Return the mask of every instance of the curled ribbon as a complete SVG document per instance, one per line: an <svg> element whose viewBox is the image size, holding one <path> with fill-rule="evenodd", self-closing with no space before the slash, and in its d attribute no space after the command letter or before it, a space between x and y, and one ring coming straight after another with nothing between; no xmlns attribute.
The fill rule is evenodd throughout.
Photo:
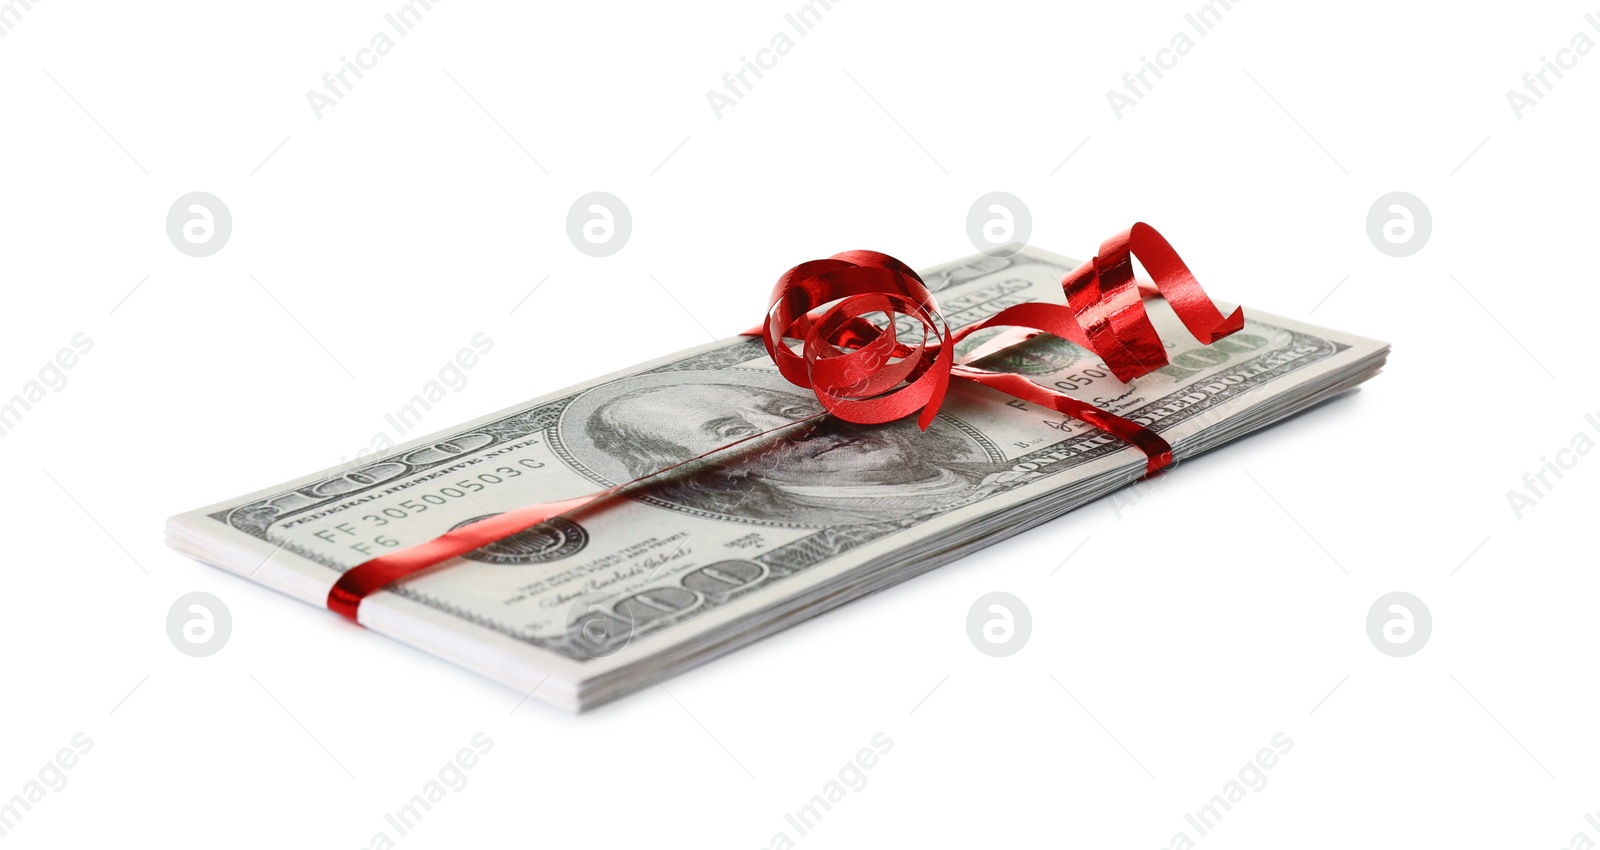
<svg viewBox="0 0 1600 850"><path fill-rule="evenodd" d="M1030 302L1008 307L982 321L951 330L940 313L934 296L916 272L894 257L871 251L850 251L796 265L780 278L772 291L765 324L748 334L762 336L768 353L786 380L814 391L825 412L725 444L695 457L586 496L519 508L462 526L426 542L363 562L343 573L328 594L326 607L357 624L361 601L393 583L559 516L570 514L691 463L826 414L859 424L884 423L918 412L918 425L925 430L937 414L953 377L979 384L1024 401L1045 406L1125 440L1145 453L1147 475L1154 475L1172 462L1172 447L1153 430L1012 373L988 370L972 365L999 344L1009 345L1041 332L1063 338L1097 354L1119 380L1126 382L1164 367L1169 359L1145 308L1144 297L1162 296L1197 341L1208 345L1244 327L1242 307L1224 317L1165 238L1147 224L1138 223L1102 243L1099 254L1064 277L1065 304ZM1014 329L958 359L954 348L973 333L992 328ZM900 341L909 335L896 318L902 316L921 329L920 340L913 344ZM1153 286L1136 282L1132 262L1136 256L1151 275Z"/></svg>

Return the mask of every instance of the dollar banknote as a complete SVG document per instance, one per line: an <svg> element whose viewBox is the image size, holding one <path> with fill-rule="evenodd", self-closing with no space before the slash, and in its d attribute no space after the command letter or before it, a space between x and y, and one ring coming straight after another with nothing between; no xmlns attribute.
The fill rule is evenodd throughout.
<svg viewBox="0 0 1600 850"><path fill-rule="evenodd" d="M635 479L739 439L789 424L793 427L692 464L614 498L507 537L365 600L362 624L564 708L584 709L1063 514L1144 476L1144 453L1117 438L1052 410L957 381L931 427L921 432L912 418L881 425L856 425L818 413L816 396L780 377L758 338L738 336L664 357L409 443L350 467L326 470L170 519L167 540L177 550L320 607L340 572L376 556L427 541L458 526L525 505L571 498ZM1063 339L1042 335L984 356L977 365L1019 374L1147 426L1168 440L1178 462L1346 391L1381 369L1388 345L1247 310L1244 330L1205 347L1193 340L1164 301L1146 302L1171 359L1168 366L1124 384L1091 352ZM1062 301L1060 279L1078 263L1028 247L1012 257L970 257L923 272L949 324L959 327L1025 301ZM984 345L995 330L966 339L958 355Z"/></svg>

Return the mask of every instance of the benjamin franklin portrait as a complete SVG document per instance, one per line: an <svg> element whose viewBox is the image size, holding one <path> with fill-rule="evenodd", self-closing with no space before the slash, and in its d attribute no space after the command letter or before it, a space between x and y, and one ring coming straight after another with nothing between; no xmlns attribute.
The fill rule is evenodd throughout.
<svg viewBox="0 0 1600 850"><path fill-rule="evenodd" d="M681 473L666 475L640 496L650 502L696 513L756 522L815 527L902 519L956 507L982 496L981 486L992 481L999 450L954 418L943 413L926 432L919 430L913 417L879 425L856 425L828 415L719 453ZM650 374L630 377L587 391L569 406L558 428L558 440L573 464L594 479L615 484L657 471L729 443L807 418L821 409L814 395L769 371L728 369Z"/></svg>

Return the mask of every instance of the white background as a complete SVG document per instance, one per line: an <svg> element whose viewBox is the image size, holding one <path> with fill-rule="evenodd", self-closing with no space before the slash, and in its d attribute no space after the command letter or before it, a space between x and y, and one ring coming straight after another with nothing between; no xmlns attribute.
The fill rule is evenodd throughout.
<svg viewBox="0 0 1600 850"><path fill-rule="evenodd" d="M1202 3L924 5L840 2L719 120L705 95L779 32L800 0L687 5L440 3L319 120L305 95L378 32L400 1L254 4L41 1L11 17L0 47L1 402L20 390L79 331L95 346L0 442L4 479L2 800L18 792L80 731L95 745L4 837L10 846L85 846L153 836L167 846L365 846L382 830L402 848L516 845L767 847L781 830L803 848L902 845L1167 847L1181 830L1199 846L1568 846L1600 805L1596 778L1593 510L1600 492L1600 452L1585 457L1519 519L1506 498L1600 413L1593 363L1594 114L1600 59L1586 55L1519 121L1504 93L1589 26L1581 2L1481 6L1239 3L1119 121L1105 98ZM1218 297L1393 342L1390 369L1358 394L1175 470L1131 505L1103 502L588 715L567 715L163 548L164 517L348 459L477 331L496 346L423 424L428 431L755 323L772 280L791 264L850 248L877 248L921 268L968 253L967 207L994 190L1014 192L1032 209L1032 243L1079 258L1137 219L1160 227ZM180 655L164 632L168 606L196 589L217 594L233 612L232 641L209 659ZM615 257L584 257L565 235L572 200L595 189L616 193L632 209L633 237ZM964 627L970 604L994 589L1017 594L1033 613L1031 643L1006 660L979 654ZM1380 654L1364 632L1373 600L1394 589L1417 593L1433 613L1432 639L1408 659ZM179 253L163 229L172 202L191 190L215 193L233 213L231 240L204 260ZM1432 210L1432 239L1409 259L1376 251L1364 223L1375 198L1410 191ZM403 838L384 822L480 731L495 742L468 778ZM785 821L881 731L894 748L804 837ZM1204 837L1185 821L1281 731L1294 748Z"/></svg>

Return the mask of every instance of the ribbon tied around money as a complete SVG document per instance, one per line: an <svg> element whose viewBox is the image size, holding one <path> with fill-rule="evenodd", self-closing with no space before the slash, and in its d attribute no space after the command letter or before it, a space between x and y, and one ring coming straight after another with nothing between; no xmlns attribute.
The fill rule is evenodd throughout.
<svg viewBox="0 0 1600 850"><path fill-rule="evenodd" d="M799 264L782 275L771 293L766 322L746 334L762 336L767 352L787 381L814 391L825 411L722 446L596 493L561 501L525 506L461 526L429 541L368 560L344 572L328 594L327 607L357 624L362 599L404 578L547 521L578 510L707 457L827 414L858 424L879 424L916 414L924 431L932 424L953 379L973 382L1026 402L1044 406L1119 437L1145 453L1147 477L1172 463L1172 447L1153 430L1016 374L975 366L988 354L1046 332L1095 353L1119 381L1128 382L1168 365L1166 350L1143 305L1146 298L1162 296L1195 339L1206 346L1243 328L1242 307L1224 317L1167 240L1147 224L1139 223L1102 243L1099 255L1067 274L1062 283L1066 303L1028 302L1007 307L987 319L952 329L941 314L934 296L914 270L889 255L861 249ZM974 333L990 329L1005 330L958 358L955 348ZM1143 285L1135 279L1132 261L1136 256L1154 281Z"/></svg>

